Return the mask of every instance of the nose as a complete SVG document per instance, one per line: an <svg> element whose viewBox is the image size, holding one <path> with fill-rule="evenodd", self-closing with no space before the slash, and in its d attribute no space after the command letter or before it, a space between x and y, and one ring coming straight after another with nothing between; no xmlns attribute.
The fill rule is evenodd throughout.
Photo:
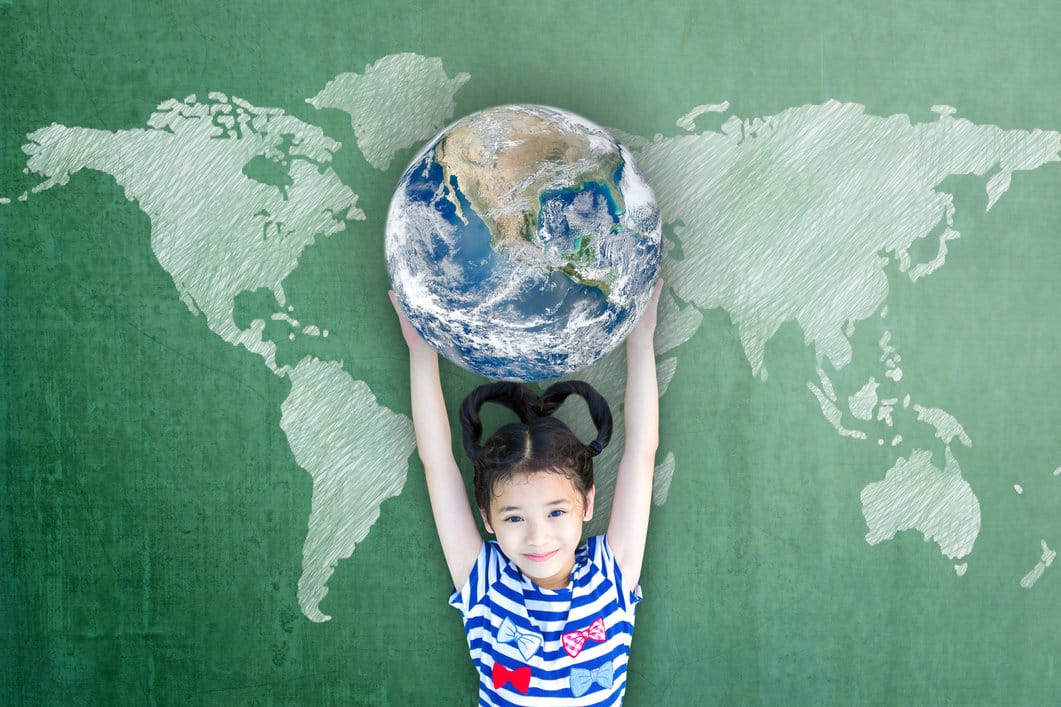
<svg viewBox="0 0 1061 707"><path fill-rule="evenodd" d="M546 544L548 540L548 531L547 524L539 520L532 520L528 522L527 531L527 542L532 546L538 546Z"/></svg>

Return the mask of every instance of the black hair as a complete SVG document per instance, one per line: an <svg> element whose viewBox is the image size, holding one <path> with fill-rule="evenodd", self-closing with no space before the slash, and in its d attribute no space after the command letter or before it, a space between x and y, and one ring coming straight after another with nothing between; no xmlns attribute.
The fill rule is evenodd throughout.
<svg viewBox="0 0 1061 707"><path fill-rule="evenodd" d="M552 385L540 396L522 383L498 382L479 386L466 397L460 409L464 448L473 464L475 498L480 508L488 512L492 495L497 485L518 473L545 471L560 473L571 478L584 500L594 484L592 459L609 444L612 430L612 415L607 401L590 384L580 381L563 381ZM592 442L585 444L561 421L552 415L572 393L585 399L598 434ZM503 425L481 445L482 427L479 410L487 401L502 405L516 412L520 422Z"/></svg>

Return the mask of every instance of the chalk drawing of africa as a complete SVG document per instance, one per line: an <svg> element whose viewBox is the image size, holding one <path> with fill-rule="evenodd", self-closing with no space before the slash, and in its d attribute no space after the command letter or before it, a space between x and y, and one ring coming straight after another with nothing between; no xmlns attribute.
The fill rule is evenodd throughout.
<svg viewBox="0 0 1061 707"><path fill-rule="evenodd" d="M899 447L912 425L929 425L946 446L943 460L913 448L861 494L869 544L877 543L915 528L954 561L969 555L980 529L980 505L959 467L960 447L974 443L955 418L904 388L901 358L886 330L875 351L855 351L849 339L855 322L888 318L885 268L892 259L914 281L944 267L948 243L956 239L953 198L937 188L953 174L984 175L989 209L1007 192L1012 173L1059 160L1059 132L1004 130L955 118L953 108L937 106L938 119L918 125L905 116L873 117L860 105L829 101L750 120L730 117L719 130L694 131L698 115L728 111L728 104L704 104L676 120L687 136L645 138L615 130L652 182L671 233L665 270L669 295L663 302L657 341L662 396L680 363L673 351L700 328L703 310L723 308L739 331L750 372L765 381L764 348L784 322L795 321L820 361L806 387L841 437ZM261 317L242 327L233 317L237 296L266 289L277 303L272 319L285 321L298 336L328 336L326 322L299 322L283 284L318 238L336 237L368 210L383 215L388 203L364 204L330 167L340 144L279 108L263 108L217 92L162 102L141 129L111 132L52 124L26 136L27 172L42 177L34 194L60 186L82 168L110 174L151 221L151 248L191 313L223 340L260 357L267 369L291 383L280 421L296 462L314 479L297 595L304 615L317 622L329 619L318 609L338 561L350 557L379 515L381 502L401 492L414 446L411 421L377 403L368 381L354 380L341 363L307 355L294 365L279 365ZM337 75L307 102L319 109L338 109L349 115L359 148L371 166L385 171L396 152L425 142L454 117L454 96L470 75L447 76L440 60L407 53L383 57L360 72ZM590 532L603 532L622 443L622 406L616 410L617 438L599 459L598 512ZM581 374L612 401L622 400L625 370L620 350ZM837 393L824 364L837 371L855 361L880 370L857 390ZM665 448L655 478L654 502L664 504L678 460ZM926 236L938 240L937 254L927 262L912 262L911 246ZM579 434L592 436L582 419L569 421Z"/></svg>

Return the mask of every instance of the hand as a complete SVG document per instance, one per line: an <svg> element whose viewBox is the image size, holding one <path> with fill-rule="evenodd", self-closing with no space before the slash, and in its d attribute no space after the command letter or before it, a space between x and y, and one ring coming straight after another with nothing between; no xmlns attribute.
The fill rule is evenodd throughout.
<svg viewBox="0 0 1061 707"><path fill-rule="evenodd" d="M388 294L395 311L398 316L403 337L410 351L414 351L422 349L429 349L430 347L408 320L397 301L396 295L394 291L390 290Z"/></svg>
<svg viewBox="0 0 1061 707"><path fill-rule="evenodd" d="M648 304L640 319L631 331L627 339L627 344L639 344L652 342L657 322L657 311L663 285L663 278L658 278Z"/></svg>

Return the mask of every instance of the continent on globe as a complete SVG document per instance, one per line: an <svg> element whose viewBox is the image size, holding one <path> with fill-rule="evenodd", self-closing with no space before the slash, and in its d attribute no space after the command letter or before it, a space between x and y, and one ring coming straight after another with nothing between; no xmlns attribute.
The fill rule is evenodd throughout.
<svg viewBox="0 0 1061 707"><path fill-rule="evenodd" d="M391 281L402 309L422 336L451 361L487 377L520 380L555 379L587 367L616 347L639 319L658 275L662 256L661 222L654 194L627 150L598 125L564 110L521 104L489 108L456 121L423 148L403 174L391 203L386 226L386 258Z"/></svg>

